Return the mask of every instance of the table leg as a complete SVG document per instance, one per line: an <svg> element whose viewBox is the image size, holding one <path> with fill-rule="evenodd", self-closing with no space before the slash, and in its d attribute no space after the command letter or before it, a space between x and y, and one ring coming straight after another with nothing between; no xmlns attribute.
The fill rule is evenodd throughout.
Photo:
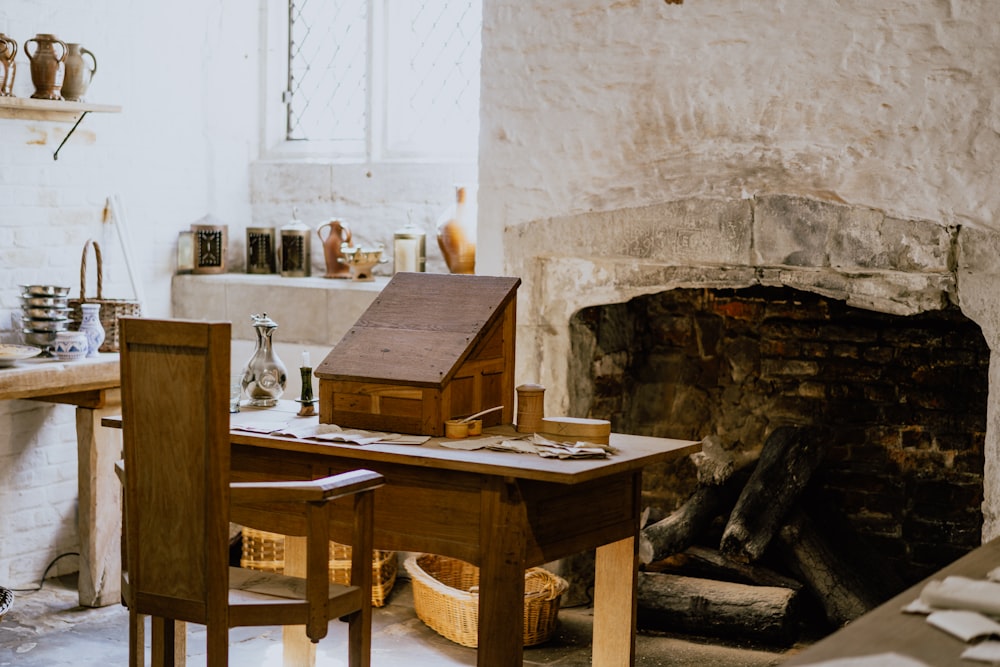
<svg viewBox="0 0 1000 667"><path fill-rule="evenodd" d="M312 667L316 660L316 645L309 640L304 625L283 626L282 632L283 652L283 664L287 667ZM285 564L284 573L289 576L306 577L306 538L302 536L285 536Z"/></svg>
<svg viewBox="0 0 1000 667"><path fill-rule="evenodd" d="M596 548L596 552L592 663L593 667L622 667L634 665L635 654L636 594L638 563L636 538L631 537Z"/></svg>
<svg viewBox="0 0 1000 667"><path fill-rule="evenodd" d="M100 418L120 413L120 394L117 389L103 392L103 400L94 407L77 407L76 420L78 452L78 485L79 503L78 528L81 545L78 590L80 605L92 608L121 603L121 485L114 471L114 465L122 456L121 430L101 427Z"/></svg>
<svg viewBox="0 0 1000 667"><path fill-rule="evenodd" d="M479 628L477 660L477 667L521 667L523 659L523 617L525 585L524 581L526 550L526 511L516 481L491 478L482 494L482 518L481 522Z"/></svg>

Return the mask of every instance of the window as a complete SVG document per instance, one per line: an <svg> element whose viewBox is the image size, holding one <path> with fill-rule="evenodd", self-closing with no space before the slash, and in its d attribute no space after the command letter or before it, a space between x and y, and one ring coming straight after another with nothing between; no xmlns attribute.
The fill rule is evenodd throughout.
<svg viewBox="0 0 1000 667"><path fill-rule="evenodd" d="M318 149L333 156L353 156L374 159L425 158L474 158L478 148L478 115L482 0L288 0L288 76L284 100L287 112L285 141L308 142L311 154Z"/></svg>

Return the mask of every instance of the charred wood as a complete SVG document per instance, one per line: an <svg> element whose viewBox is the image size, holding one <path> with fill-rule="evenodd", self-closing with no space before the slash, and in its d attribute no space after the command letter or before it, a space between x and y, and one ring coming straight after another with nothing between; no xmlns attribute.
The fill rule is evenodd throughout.
<svg viewBox="0 0 1000 667"><path fill-rule="evenodd" d="M829 622L835 627L841 627L877 606L882 600L880 596L867 588L860 576L837 555L831 546L816 529L813 523L804 512L796 511L778 533L775 541L776 551L788 569L805 583L819 601Z"/></svg>
<svg viewBox="0 0 1000 667"><path fill-rule="evenodd" d="M734 458L719 445L718 441L710 436L702 442L702 451L690 456L696 467L699 484L694 493L679 507L669 515L643 528L640 534L639 557L641 563L648 564L684 550L703 534L714 520L730 511L749 475L747 463L740 468Z"/></svg>
<svg viewBox="0 0 1000 667"><path fill-rule="evenodd" d="M760 558L822 460L826 444L826 435L821 428L783 426L776 429L767 439L761 451L760 458L742 491L731 513L720 543L720 552L732 559L744 562L754 562Z"/></svg>
<svg viewBox="0 0 1000 667"><path fill-rule="evenodd" d="M675 574L693 577L713 579L756 586L771 586L787 588L796 591L801 591L804 587L802 582L778 572L771 568L760 565L743 563L727 558L716 550L699 546L692 546L681 552L670 556L665 559L651 563L645 567L645 571Z"/></svg>

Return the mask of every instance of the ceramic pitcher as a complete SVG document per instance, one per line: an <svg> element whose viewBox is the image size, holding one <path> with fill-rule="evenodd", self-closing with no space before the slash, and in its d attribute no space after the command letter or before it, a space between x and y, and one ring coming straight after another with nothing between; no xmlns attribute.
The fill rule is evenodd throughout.
<svg viewBox="0 0 1000 667"><path fill-rule="evenodd" d="M93 53L81 45L74 43L66 43L67 53L65 59L65 74L61 91L62 96L65 100L76 101L83 101L87 89L97 69L97 61Z"/></svg>
<svg viewBox="0 0 1000 667"><path fill-rule="evenodd" d="M351 244L352 234L347 224L337 220L331 220L317 227L317 233L323 245L324 257L326 268L325 278L350 278L350 269L346 264L342 250L343 244ZM322 233L327 230L326 236Z"/></svg>
<svg viewBox="0 0 1000 667"><path fill-rule="evenodd" d="M0 32L0 96L11 96L13 87L16 68L15 59L18 46L16 41Z"/></svg>
<svg viewBox="0 0 1000 667"><path fill-rule="evenodd" d="M26 40L24 44L24 51L30 62L30 69L35 91L31 98L61 100L61 91L64 75L64 63L67 53L67 48L65 43L52 34L39 33L33 38ZM28 46L32 43L36 46L33 53Z"/></svg>

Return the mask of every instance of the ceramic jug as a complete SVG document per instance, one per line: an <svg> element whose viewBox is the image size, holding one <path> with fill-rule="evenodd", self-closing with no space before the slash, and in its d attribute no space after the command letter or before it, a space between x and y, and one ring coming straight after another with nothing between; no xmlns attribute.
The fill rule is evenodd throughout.
<svg viewBox="0 0 1000 667"><path fill-rule="evenodd" d="M15 58L18 46L16 41L0 32L0 96L12 96L12 92L16 69Z"/></svg>
<svg viewBox="0 0 1000 667"><path fill-rule="evenodd" d="M67 53L67 45L52 34L39 33L33 38L26 40L24 44L24 51L30 62L30 69L35 92L31 97L38 99L49 99L58 100L62 99L61 90L64 74L64 63ZM35 46L34 53L28 48L32 42Z"/></svg>
<svg viewBox="0 0 1000 667"><path fill-rule="evenodd" d="M451 273L456 274L475 274L475 264L477 229L477 203L475 186L456 186L456 201L439 219L436 227L439 247Z"/></svg>
<svg viewBox="0 0 1000 667"><path fill-rule="evenodd" d="M81 45L74 43L66 43L67 53L65 59L65 72L61 92L63 99L71 101L82 101L97 69L97 61L93 53Z"/></svg>
<svg viewBox="0 0 1000 667"><path fill-rule="evenodd" d="M341 249L344 244L351 245L352 235L351 231L347 224L337 220L332 220L321 225L317 229L317 234L322 242L326 269L325 278L350 278L350 269L344 259L345 255ZM322 235L325 229L328 230L326 236Z"/></svg>

